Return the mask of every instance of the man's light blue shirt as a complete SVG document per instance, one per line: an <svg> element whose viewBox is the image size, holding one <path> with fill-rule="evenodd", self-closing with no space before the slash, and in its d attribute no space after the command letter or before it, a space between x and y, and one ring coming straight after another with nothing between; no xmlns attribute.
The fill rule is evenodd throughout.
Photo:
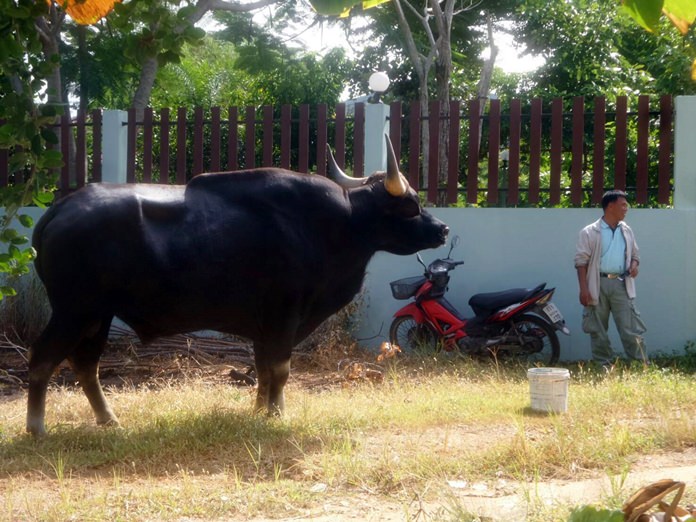
<svg viewBox="0 0 696 522"><path fill-rule="evenodd" d="M626 245L624 237L620 227L613 230L602 218L601 223L601 228L602 250L600 262L600 272L614 274L623 274L626 269L625 265Z"/></svg>

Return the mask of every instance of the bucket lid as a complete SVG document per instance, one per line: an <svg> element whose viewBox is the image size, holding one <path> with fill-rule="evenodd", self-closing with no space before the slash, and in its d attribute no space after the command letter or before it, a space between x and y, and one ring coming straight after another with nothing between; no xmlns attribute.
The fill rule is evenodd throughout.
<svg viewBox="0 0 696 522"><path fill-rule="evenodd" d="M560 378L569 378L570 374L569 370L564 368L530 368L527 373L529 377L539 377L543 378L547 377Z"/></svg>

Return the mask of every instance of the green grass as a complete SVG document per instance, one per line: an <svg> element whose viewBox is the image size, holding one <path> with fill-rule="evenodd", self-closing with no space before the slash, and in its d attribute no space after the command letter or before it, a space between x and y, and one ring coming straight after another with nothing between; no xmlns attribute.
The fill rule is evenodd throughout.
<svg viewBox="0 0 696 522"><path fill-rule="evenodd" d="M163 383L155 387L109 390L110 400L123 425L121 429L97 428L81 390L51 387L47 406L49 437L36 441L24 433L25 396L4 401L0 410L0 520L137 520L194 518L303 516L330 498L351 498L366 492L404 505L405 520L414 515L413 497L442 500L438 513L431 513L431 520L472 520L455 498L443 500L443 485L449 480L492 483L501 479L533 483L553 478L575 478L595 473L622 476L639 456L696 446L696 388L693 375L675 367L622 367L607 375L581 366L571 367L568 414L544 415L529 410L529 387L525 368L508 369L464 360L400 360L385 369L383 382L337 382L317 388L305 387L292 380L286 392L287 413L281 420L252 415L253 391L192 379ZM536 502L530 489L528 520L565 520L570 506L550 507Z"/></svg>

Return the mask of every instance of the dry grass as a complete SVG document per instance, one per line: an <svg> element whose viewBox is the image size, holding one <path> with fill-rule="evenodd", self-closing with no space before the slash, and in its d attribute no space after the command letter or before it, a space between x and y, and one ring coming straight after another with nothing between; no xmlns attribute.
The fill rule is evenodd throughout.
<svg viewBox="0 0 696 522"><path fill-rule="evenodd" d="M625 478L643 456L693 449L696 445L696 389L692 376L675 366L619 367L609 375L580 365L571 367L570 408L567 414L550 416L530 411L526 368L512 368L455 357L397 358L377 363L374 355L359 351L345 333L345 315L324 327L296 353L286 396L288 411L281 420L251 415L254 388L234 385L230 370L245 370L238 357L228 358L186 343L179 349L146 357L126 345L112 351L107 386L109 398L124 426L120 429L95 427L87 401L65 371L49 391L48 418L49 436L37 442L24 434L25 396L14 373L1 383L6 395L0 395L0 521L31 520L225 520L314 518L328 512L341 519L387 520L386 513L402 513L395 520L481 520L477 513L470 513L448 484L481 484L495 494L504 494L515 485L527 492L525 519L531 522L565 521L571 505L550 505L537 499L532 485L550 479L575 479L600 475ZM631 493L618 486L604 502L614 505ZM688 489L686 501L695 501L694 490Z"/></svg>
<svg viewBox="0 0 696 522"><path fill-rule="evenodd" d="M88 406L81 392L72 387L52 387L48 404L50 436L38 442L23 434L24 394L5 399L0 410L0 467L3 520L109 520L230 519L273 516L302 517L329 500L334 503L366 493L410 507L414 496L425 500L437 498L447 480L495 484L501 481L533 481L590 476L599 472L621 475L642 455L692 447L696 438L696 388L691 377L673 369L624 369L607 376L581 368L572 368L570 411L564 415L541 415L530 411L525 369L502 369L466 360L392 360L381 366L382 380L351 376L337 369L346 360L371 365L372 356L344 350L332 357L326 352L309 365L303 355L287 389L288 414L281 420L250 415L253 389L233 387L223 381L225 373L203 377L182 377L110 389L110 400L125 426L121 429L94 428ZM548 505L537 508L551 520L564 520L549 514ZM447 513L462 511L455 503Z"/></svg>

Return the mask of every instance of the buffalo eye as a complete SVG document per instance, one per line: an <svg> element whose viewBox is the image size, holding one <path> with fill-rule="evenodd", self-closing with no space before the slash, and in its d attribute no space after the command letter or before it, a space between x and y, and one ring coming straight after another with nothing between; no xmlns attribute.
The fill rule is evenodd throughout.
<svg viewBox="0 0 696 522"><path fill-rule="evenodd" d="M419 203L414 199L407 197L399 198L398 202L393 210L393 214L397 215L404 218L411 218L416 217L421 214L421 209Z"/></svg>

